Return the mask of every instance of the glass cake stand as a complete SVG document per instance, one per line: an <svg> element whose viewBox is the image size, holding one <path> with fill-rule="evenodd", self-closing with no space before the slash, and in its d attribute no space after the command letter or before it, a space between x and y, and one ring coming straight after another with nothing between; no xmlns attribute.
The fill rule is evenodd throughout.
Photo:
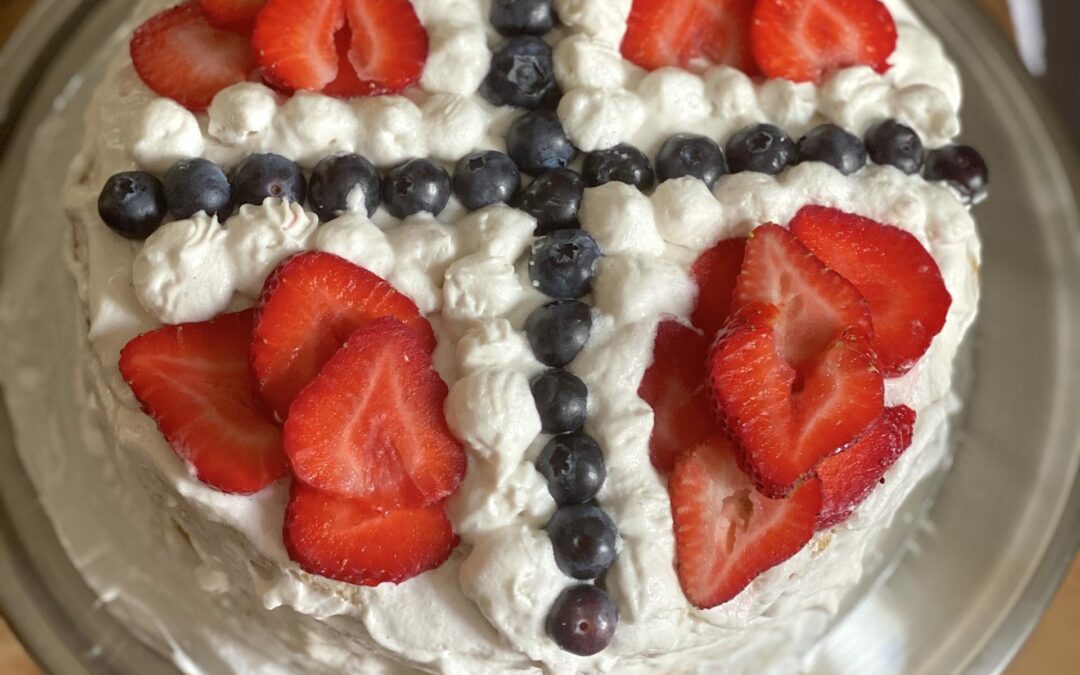
<svg viewBox="0 0 1080 675"><path fill-rule="evenodd" d="M913 0L925 19L943 38L964 74L966 93L964 141L982 149L993 169L993 198L977 212L984 243L983 304L961 371L968 374L964 409L953 430L954 459L951 468L922 482L883 538L863 584L809 660L812 673L921 673L998 672L1004 667L1043 612L1080 544L1080 493L1075 486L1080 453L1080 223L1076 195L1076 166L1069 144L1002 36L969 1ZM176 668L107 613L66 556L17 455L6 405L0 410L0 606L23 642L47 670L58 675L176 673ZM0 253L0 284L12 284L8 264L26 243L6 234L18 203L14 196L34 130L55 106L83 98L94 83L82 76L85 65L129 12L133 0L41 0L0 56ZM63 270L49 269L38 274L63 275Z"/></svg>

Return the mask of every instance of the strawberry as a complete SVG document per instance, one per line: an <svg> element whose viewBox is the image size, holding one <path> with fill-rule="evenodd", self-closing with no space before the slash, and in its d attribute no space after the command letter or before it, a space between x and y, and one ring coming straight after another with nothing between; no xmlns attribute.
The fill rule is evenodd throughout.
<svg viewBox="0 0 1080 675"><path fill-rule="evenodd" d="M269 0L258 14L252 36L252 45L264 76L270 83L288 90L320 91L338 76L339 62L335 42L335 34L345 26L345 14L342 0Z"/></svg>
<svg viewBox="0 0 1080 675"><path fill-rule="evenodd" d="M707 360L708 341L694 330L672 320L659 324L654 345L653 362L645 374L637 394L652 407L654 414L654 426L650 441L650 458L656 470L665 475L670 472L678 455L720 431L708 397L704 367Z"/></svg>
<svg viewBox="0 0 1080 675"><path fill-rule="evenodd" d="M749 47L750 19L755 0L634 0L621 48L623 57L648 70L655 70L667 66L686 68L715 64L730 65L749 74L756 74L757 69Z"/></svg>
<svg viewBox="0 0 1080 675"><path fill-rule="evenodd" d="M192 1L167 10L151 18L136 30L130 44L130 52L136 72L145 84L157 94L174 100L192 111L206 110L218 92L227 87L246 80L255 69L255 61L248 40L243 36L211 26L197 2Z"/></svg>
<svg viewBox="0 0 1080 675"><path fill-rule="evenodd" d="M352 36L352 48L348 55L348 60L361 80L364 89L351 94L369 96L400 92L419 81L428 56L429 46L428 35L419 20L410 0L345 0L346 13Z"/></svg>
<svg viewBox="0 0 1080 675"><path fill-rule="evenodd" d="M850 281L867 300L875 332L873 342L883 373L888 377L899 376L908 371L928 350L934 337L943 329L952 300L935 260L914 236L900 229L837 210L809 205L800 211L790 225L792 232L823 262Z"/></svg>
<svg viewBox="0 0 1080 675"><path fill-rule="evenodd" d="M295 480L292 487L284 521L284 542L290 558L306 572L350 584L374 586L387 582L398 583L438 567L447 559L459 541L441 506L434 506L381 512L365 507L361 502L330 496Z"/></svg>
<svg viewBox="0 0 1080 675"><path fill-rule="evenodd" d="M846 520L858 505L862 503L888 470L911 445L917 413L905 406L887 409L879 419L859 440L838 454L827 458L818 465L816 472L822 483L823 491L823 508L817 526L819 530L829 528Z"/></svg>
<svg viewBox="0 0 1080 675"><path fill-rule="evenodd" d="M122 351L119 366L122 375L147 414L154 419L165 438L179 457L190 464L199 480L223 492L248 494L256 492L289 473L280 429L261 407L249 369L249 348L254 320L254 310L225 315L208 322L168 326L133 339Z"/></svg>
<svg viewBox="0 0 1080 675"><path fill-rule="evenodd" d="M246 35L250 33L259 11L267 0L199 0L200 6L211 24L217 27Z"/></svg>
<svg viewBox="0 0 1080 675"><path fill-rule="evenodd" d="M809 542L814 533L822 502L822 484L815 478L808 479L783 500L769 499L758 492L751 481L738 469L730 443L722 437L715 437L708 442L692 449L678 460L669 480L669 486L676 542L677 573L685 595L695 606L705 609L717 606L734 598L760 574L793 556Z"/></svg>
<svg viewBox="0 0 1080 675"><path fill-rule="evenodd" d="M736 283L741 270L746 246L746 238L736 238L722 241L703 253L695 262L691 270L691 274L699 290L697 302L691 318L694 325L702 330L710 343L725 325L729 317Z"/></svg>
<svg viewBox="0 0 1080 675"><path fill-rule="evenodd" d="M866 65L883 74L889 67L888 60L895 50L897 43L897 29L891 13L880 0L758 0L753 10L750 37L751 49L756 62L766 77L787 79L796 82L821 82L830 71L851 66Z"/></svg>
<svg viewBox="0 0 1080 675"><path fill-rule="evenodd" d="M285 449L296 477L317 489L343 497L363 500L367 506L383 510L431 505L449 496L463 480L467 461L461 444L451 435L443 411L448 387L433 369L428 347L410 328L393 317L385 317L369 323L355 332L293 403L284 430Z"/></svg>
<svg viewBox="0 0 1080 675"><path fill-rule="evenodd" d="M332 254L317 252L305 252L288 259L269 278L263 290L252 345L252 366L262 397L281 420L286 418L293 399L312 380L355 330L375 319L390 315L404 322L417 336L428 353L436 347L434 333L413 302L397 291L386 281L368 271Z"/></svg>

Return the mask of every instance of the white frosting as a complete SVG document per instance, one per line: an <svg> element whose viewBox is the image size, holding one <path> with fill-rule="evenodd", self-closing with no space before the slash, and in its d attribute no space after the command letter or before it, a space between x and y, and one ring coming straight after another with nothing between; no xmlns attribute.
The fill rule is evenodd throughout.
<svg viewBox="0 0 1080 675"><path fill-rule="evenodd" d="M261 206L245 205L241 207L238 214L227 221L226 226L227 233L225 245L235 272L235 290L251 299L258 299L268 275L284 260L294 254L307 249L318 225L318 217L306 211L302 205L269 197Z"/></svg>

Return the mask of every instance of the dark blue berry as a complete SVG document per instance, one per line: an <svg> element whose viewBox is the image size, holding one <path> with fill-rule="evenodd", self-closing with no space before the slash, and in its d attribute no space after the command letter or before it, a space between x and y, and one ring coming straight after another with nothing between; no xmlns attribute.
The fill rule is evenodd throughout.
<svg viewBox="0 0 1080 675"><path fill-rule="evenodd" d="M506 141L508 153L522 171L530 176L537 176L545 171L568 166L578 152L567 135L557 115L551 111L537 111L523 114L512 123L507 132Z"/></svg>
<svg viewBox="0 0 1080 675"><path fill-rule="evenodd" d="M722 149L716 142L704 136L689 134L679 134L670 138L663 144L656 161L656 173L661 181L686 176L696 177L704 181L710 190L714 188L720 177L728 172L727 165Z"/></svg>
<svg viewBox="0 0 1080 675"><path fill-rule="evenodd" d="M493 0L490 18L493 27L504 35L515 35L519 34L542 35L551 31L555 23L555 15L552 5L552 0Z"/></svg>
<svg viewBox="0 0 1080 675"><path fill-rule="evenodd" d="M599 246L590 235L579 229L556 230L534 242L529 267L529 275L534 286L547 296L558 299L576 299L588 294L591 289L591 282L602 254Z"/></svg>
<svg viewBox="0 0 1080 675"><path fill-rule="evenodd" d="M531 389L541 421L543 433L554 434L568 433L580 430L584 424L587 412L588 389L584 382L571 373L563 370L549 370L532 380Z"/></svg>
<svg viewBox="0 0 1080 675"><path fill-rule="evenodd" d="M180 160L166 172L163 183L166 202L171 215L178 220L186 219L201 211L210 216L227 216L231 208L232 192L227 175L217 164L201 158Z"/></svg>
<svg viewBox="0 0 1080 675"><path fill-rule="evenodd" d="M525 324L525 332L535 355L542 364L555 368L560 368L569 364L585 346L591 333L592 323L591 308L583 302L571 300L551 303L536 310L530 315Z"/></svg>
<svg viewBox="0 0 1080 675"><path fill-rule="evenodd" d="M547 529L553 546L556 564L565 575L580 580L595 579L608 570L616 559L617 530L611 518L598 507L586 503L559 508L548 524Z"/></svg>
<svg viewBox="0 0 1080 675"><path fill-rule="evenodd" d="M403 218L421 212L427 212L437 217L447 205L451 192L451 179L444 168L427 159L412 159L390 170L383 181L383 199L386 207L390 214L397 218Z"/></svg>
<svg viewBox="0 0 1080 675"><path fill-rule="evenodd" d="M471 210L477 210L489 205L508 202L515 196L520 184L520 172L510 157L504 153L493 151L479 151L466 156L460 160L456 167L453 179L454 192L465 207Z"/></svg>
<svg viewBox="0 0 1080 675"><path fill-rule="evenodd" d="M522 35L508 38L496 47L493 53L490 69L480 89L481 95L489 102L497 106L514 106L531 110L543 108L554 108L562 95L555 78L551 46L540 37Z"/></svg>
<svg viewBox="0 0 1080 675"><path fill-rule="evenodd" d="M313 170L309 186L309 192L312 208L323 222L328 222L355 208L362 206L366 214L370 217L377 211L380 201L381 182L378 171L374 165L364 157L356 154L348 154L328 157L319 162ZM355 190L361 190L363 199L360 203L354 203L359 197Z"/></svg>
<svg viewBox="0 0 1080 675"><path fill-rule="evenodd" d="M517 203L517 207L537 219L537 233L543 235L560 229L573 229L579 227L578 216L585 187L581 175L569 169L557 169L543 174L524 189Z"/></svg>
<svg viewBox="0 0 1080 675"><path fill-rule="evenodd" d="M596 187L611 182L622 182L644 191L650 189L655 185L656 177L652 164L647 156L637 148L627 144L621 144L612 148L589 153L584 160L582 171L587 187Z"/></svg>
<svg viewBox="0 0 1080 675"><path fill-rule="evenodd" d="M268 198L277 198L302 204L305 200L307 186L299 164L277 154L255 154L246 158L234 169L231 180L234 193L234 200L237 205L251 204L260 206Z"/></svg>
<svg viewBox="0 0 1080 675"><path fill-rule="evenodd" d="M887 120L876 125L867 132L865 139L866 149L871 160L877 164L894 166L905 174L912 175L916 174L921 170L924 160L924 147L918 134L911 128L892 120Z"/></svg>
<svg viewBox="0 0 1080 675"><path fill-rule="evenodd" d="M989 169L984 159L978 151L969 146L957 145L941 148L930 152L927 158L924 176L928 181L945 181L957 191L966 203L975 204L980 202L988 196L989 182Z"/></svg>
<svg viewBox="0 0 1080 675"><path fill-rule="evenodd" d="M617 606L604 591L592 585L581 584L564 590L556 600L546 620L546 629L549 636L563 650L579 656L592 656L604 650L613 638L619 619Z"/></svg>
<svg viewBox="0 0 1080 675"><path fill-rule="evenodd" d="M546 445L536 461L536 467L545 478L552 497L559 506L585 503L595 497L606 479L606 467L601 449L595 440L582 433L573 433L553 437Z"/></svg>
<svg viewBox="0 0 1080 675"><path fill-rule="evenodd" d="M864 167L867 162L867 151L862 141L856 136L834 124L826 124L815 128L800 139L797 146L799 162L823 162L832 166L845 175L851 175Z"/></svg>
<svg viewBox="0 0 1080 675"><path fill-rule="evenodd" d="M726 158L732 173L737 173L749 171L775 175L787 167L795 163L797 155L794 141L781 129L771 124L760 124L743 129L734 135L727 143L725 149Z"/></svg>
<svg viewBox="0 0 1080 675"><path fill-rule="evenodd" d="M161 225L166 212L166 202L162 184L154 175L144 172L128 172L115 175L109 178L99 196L98 205L99 214L108 227L118 234L128 239L139 240L145 239Z"/></svg>

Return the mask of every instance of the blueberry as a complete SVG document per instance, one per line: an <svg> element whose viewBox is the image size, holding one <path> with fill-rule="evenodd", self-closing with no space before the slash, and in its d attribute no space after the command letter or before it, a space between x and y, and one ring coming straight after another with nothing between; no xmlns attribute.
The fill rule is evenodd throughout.
<svg viewBox="0 0 1080 675"><path fill-rule="evenodd" d="M557 566L566 575L579 580L595 579L608 570L616 559L617 531L613 520L598 507L586 503L559 508L546 527L553 546Z"/></svg>
<svg viewBox="0 0 1080 675"><path fill-rule="evenodd" d="M145 239L157 229L161 224L166 212L166 201L162 184L154 175L144 172L127 172L114 175L108 179L99 196L98 207L99 214L108 227L118 234L128 239L139 240Z"/></svg>
<svg viewBox="0 0 1080 675"><path fill-rule="evenodd" d="M976 204L985 199L988 194L989 184L989 169L984 159L979 152L970 146L956 145L940 148L929 153L924 173L926 179L932 181L944 181L957 190L965 203Z"/></svg>
<svg viewBox="0 0 1080 675"><path fill-rule="evenodd" d="M512 123L507 131L506 142L508 153L522 171L530 176L537 176L545 171L568 166L578 152L568 137L557 115L551 111L537 111L523 114Z"/></svg>
<svg viewBox="0 0 1080 675"><path fill-rule="evenodd" d="M779 174L783 169L795 163L797 154L794 142L782 129L770 124L760 124L740 130L726 144L726 157L732 173L751 171L773 175Z"/></svg>
<svg viewBox="0 0 1080 675"><path fill-rule="evenodd" d="M578 216L584 191L584 184L581 175L569 169L557 169L543 174L527 186L518 200L517 207L537 219L537 233L542 235L561 229L579 228Z"/></svg>
<svg viewBox="0 0 1080 675"><path fill-rule="evenodd" d="M549 370L533 380L531 384L531 390L541 421L543 433L556 434L567 433L580 430L584 424L587 412L588 389L584 382L571 373L563 370Z"/></svg>
<svg viewBox="0 0 1080 675"><path fill-rule="evenodd" d="M562 95L555 78L551 46L540 37L522 35L508 38L496 47L493 53L490 69L481 86L480 93L490 103L497 106L514 106L531 110L542 108L554 108Z"/></svg>
<svg viewBox="0 0 1080 675"><path fill-rule="evenodd" d="M892 120L886 120L876 125L866 133L865 143L870 159L877 164L893 166L909 175L917 174L922 168L924 160L924 147L918 134L911 128Z"/></svg>
<svg viewBox="0 0 1080 675"><path fill-rule="evenodd" d="M845 175L851 175L864 167L867 162L867 151L861 140L857 137L834 124L826 124L815 128L800 139L797 146L799 162L823 162L832 166Z"/></svg>
<svg viewBox="0 0 1080 675"><path fill-rule="evenodd" d="M520 184L520 171L508 155L494 151L479 151L462 158L457 165L453 177L454 192L465 207L471 210L477 210L489 205L508 202L515 196Z"/></svg>
<svg viewBox="0 0 1080 675"><path fill-rule="evenodd" d="M380 201L381 182L378 171L374 165L364 157L356 154L348 154L328 157L319 162L313 170L309 186L309 190L312 208L323 222L328 222L350 211L358 211L362 208L369 218L377 211Z"/></svg>
<svg viewBox="0 0 1080 675"><path fill-rule="evenodd" d="M546 621L547 633L561 649L579 656L592 656L604 650L613 638L619 619L617 606L604 591L592 585L581 584L566 589L559 595L550 611Z"/></svg>
<svg viewBox="0 0 1080 675"><path fill-rule="evenodd" d="M582 171L587 187L596 187L613 181L625 183L641 190L651 189L655 184L656 177L652 164L647 156L637 148L627 144L621 144L612 148L590 153L585 157Z"/></svg>
<svg viewBox="0 0 1080 675"><path fill-rule="evenodd" d="M553 29L555 21L555 14L552 7L552 0L493 0L491 9L490 20L494 28L504 35L528 34L533 35L544 35Z"/></svg>
<svg viewBox="0 0 1080 675"><path fill-rule="evenodd" d="M177 220L186 219L201 211L210 216L227 216L231 208L232 192L227 175L217 164L201 158L179 160L166 173L164 179L164 193L169 212Z"/></svg>
<svg viewBox="0 0 1080 675"><path fill-rule="evenodd" d="M568 365L577 355L588 341L592 326L591 308L583 302L571 300L569 301L558 301L539 308L530 315L525 324L525 332L535 355L542 364L550 367L559 368Z"/></svg>
<svg viewBox="0 0 1080 675"><path fill-rule="evenodd" d="M727 165L722 150L718 144L707 137L691 134L679 134L669 138L663 145L656 159L656 171L660 181L686 176L696 177L704 181L710 190L714 188L720 177L728 172Z"/></svg>
<svg viewBox="0 0 1080 675"><path fill-rule="evenodd" d="M237 205L251 204L262 205L265 200L272 197L302 204L306 197L306 182L300 167L296 162L275 154L256 154L248 157L234 168L231 180L234 192L234 200Z"/></svg>
<svg viewBox="0 0 1080 675"><path fill-rule="evenodd" d="M529 275L534 286L547 296L558 299L577 299L589 293L592 280L602 253L598 244L590 235L579 229L556 230L533 243L529 267Z"/></svg>
<svg viewBox="0 0 1080 675"><path fill-rule="evenodd" d="M425 211L437 217L447 205L451 191L451 179L444 168L427 159L412 159L392 169L388 172L382 185L384 204L392 216L402 218Z"/></svg>
<svg viewBox="0 0 1080 675"><path fill-rule="evenodd" d="M582 433L573 433L554 437L546 445L536 461L536 467L545 478L552 497L559 506L585 503L595 497L606 479L606 467L601 449L595 440Z"/></svg>

